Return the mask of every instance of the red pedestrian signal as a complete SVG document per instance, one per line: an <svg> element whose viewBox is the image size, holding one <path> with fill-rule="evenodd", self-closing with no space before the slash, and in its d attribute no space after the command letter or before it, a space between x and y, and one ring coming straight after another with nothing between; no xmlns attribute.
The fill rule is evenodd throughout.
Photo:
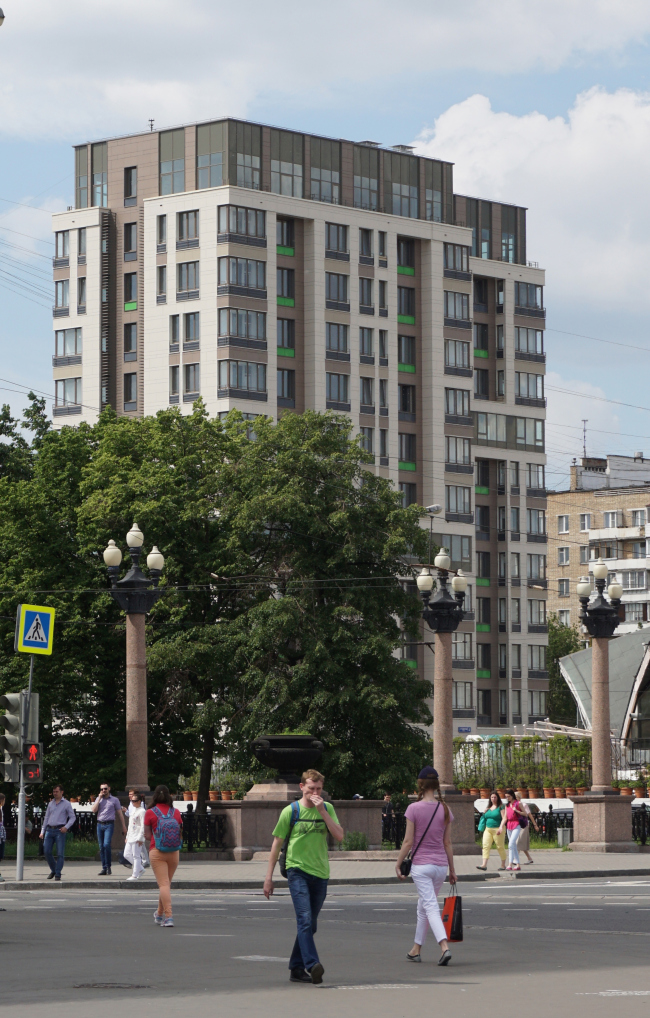
<svg viewBox="0 0 650 1018"><path fill-rule="evenodd" d="M31 762L35 762L38 758L38 745L34 744L30 744L28 751L28 760Z"/></svg>
<svg viewBox="0 0 650 1018"><path fill-rule="evenodd" d="M43 783L43 778L42 768L43 748L42 743L32 742L23 744L22 768L24 782L28 784Z"/></svg>

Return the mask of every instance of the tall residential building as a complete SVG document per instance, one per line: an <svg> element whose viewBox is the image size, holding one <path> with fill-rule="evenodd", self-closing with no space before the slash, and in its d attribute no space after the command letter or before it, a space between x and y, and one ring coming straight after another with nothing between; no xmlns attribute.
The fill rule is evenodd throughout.
<svg viewBox="0 0 650 1018"><path fill-rule="evenodd" d="M561 623L573 625L579 622L580 605L575 585L582 575L590 575L593 584L592 563L600 557L609 564L609 583L616 577L623 587L621 621L616 634L634 631L650 622L650 593L648 581L648 557L650 553L650 528L646 529L650 499L650 461L640 451L632 457L611 455L604 458L586 457L571 466L569 491L548 492L549 531L551 546L549 569L549 611L556 612Z"/></svg>
<svg viewBox="0 0 650 1018"><path fill-rule="evenodd" d="M200 394L211 414L225 414L234 406L250 417L311 409L349 414L378 473L398 485L405 503L442 504L436 535L450 549L453 566L469 573L469 617L454 638L454 712L458 733L495 730L546 714L546 582L543 271L526 260L526 209L453 194L453 164L415 156L411 148L325 138L229 119L81 145L75 148L75 207L55 216L55 424L94 421L103 406L112 405L120 415L150 414L174 404L187 414ZM433 654L423 645L404 645L404 656L432 678Z"/></svg>

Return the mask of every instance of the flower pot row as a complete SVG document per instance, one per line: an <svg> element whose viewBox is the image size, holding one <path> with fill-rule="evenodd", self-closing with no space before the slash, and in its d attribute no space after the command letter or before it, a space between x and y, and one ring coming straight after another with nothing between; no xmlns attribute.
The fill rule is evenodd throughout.
<svg viewBox="0 0 650 1018"><path fill-rule="evenodd" d="M235 799L237 794L236 790L209 790L209 801L211 802L223 800L224 801L230 801ZM198 791L183 791L183 801L198 801Z"/></svg>

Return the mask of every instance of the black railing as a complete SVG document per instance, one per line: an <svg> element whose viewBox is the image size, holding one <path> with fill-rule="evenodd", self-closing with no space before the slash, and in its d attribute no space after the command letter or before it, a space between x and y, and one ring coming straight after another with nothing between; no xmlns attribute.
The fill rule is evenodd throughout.
<svg viewBox="0 0 650 1018"><path fill-rule="evenodd" d="M645 803L632 809L632 834L633 840L638 841L645 846L650 835L650 810Z"/></svg>
<svg viewBox="0 0 650 1018"><path fill-rule="evenodd" d="M403 813L394 813L382 815L382 842L390 842L396 850L401 847L406 831L406 819Z"/></svg>
<svg viewBox="0 0 650 1018"><path fill-rule="evenodd" d="M227 824L226 816L222 814L208 814L202 815L185 812L183 816L183 850L189 853L197 851L225 851L225 839Z"/></svg>
<svg viewBox="0 0 650 1018"><path fill-rule="evenodd" d="M538 828L537 833L531 823L531 835L542 840L551 842L557 840L557 829L573 829L573 810L554 810L549 803L549 812L540 812L533 814ZM475 827L475 834L478 835L478 826L482 815L476 811L474 815Z"/></svg>

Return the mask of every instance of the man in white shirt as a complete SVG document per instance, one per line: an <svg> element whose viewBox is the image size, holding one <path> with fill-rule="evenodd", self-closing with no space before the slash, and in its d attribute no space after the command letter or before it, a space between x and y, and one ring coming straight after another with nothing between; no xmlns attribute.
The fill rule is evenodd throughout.
<svg viewBox="0 0 650 1018"><path fill-rule="evenodd" d="M137 880L144 870L142 859L142 849L144 845L144 824L145 810L142 804L140 793L134 791L131 798L131 804L129 808L129 823L124 851L124 858L134 866L132 874L127 880L132 881Z"/></svg>

